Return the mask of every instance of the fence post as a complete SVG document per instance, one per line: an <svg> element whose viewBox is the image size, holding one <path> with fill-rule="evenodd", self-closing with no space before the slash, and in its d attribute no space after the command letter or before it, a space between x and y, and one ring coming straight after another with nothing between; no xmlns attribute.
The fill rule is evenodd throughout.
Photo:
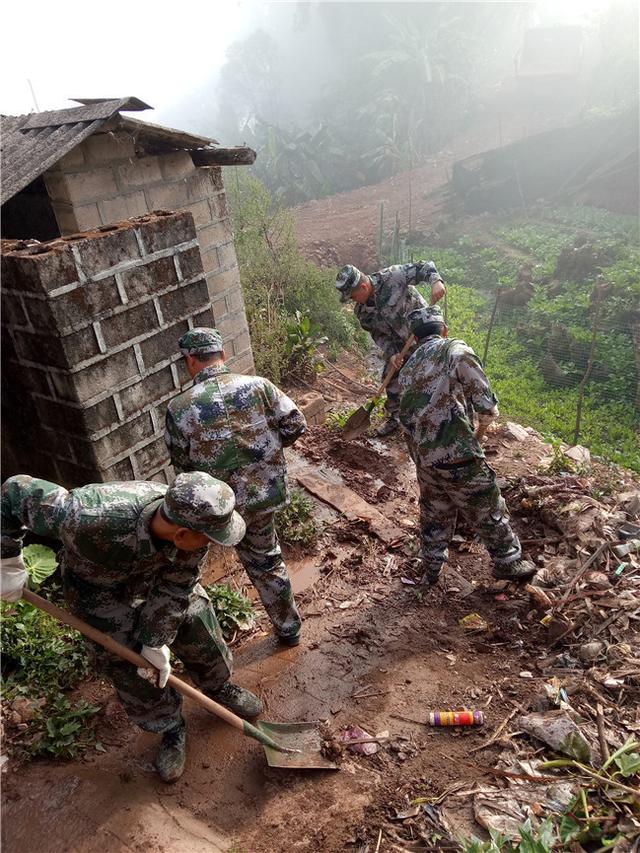
<svg viewBox="0 0 640 853"><path fill-rule="evenodd" d="M575 446L578 442L580 435L581 421L585 388L593 369L596 344L602 292L605 286L600 275L591 295L595 297L593 312L593 321L590 348L586 370L580 383L578 391L578 398L576 412L576 421L573 442Z"/></svg>
<svg viewBox="0 0 640 853"><path fill-rule="evenodd" d="M379 225L378 242L378 262L381 267L383 264L382 250L383 242L384 213L384 201L380 201Z"/></svg>
<svg viewBox="0 0 640 853"><path fill-rule="evenodd" d="M500 299L503 286L499 285L496 291L496 297L491 316L486 338L482 360L483 365L486 367L491 336Z"/></svg>

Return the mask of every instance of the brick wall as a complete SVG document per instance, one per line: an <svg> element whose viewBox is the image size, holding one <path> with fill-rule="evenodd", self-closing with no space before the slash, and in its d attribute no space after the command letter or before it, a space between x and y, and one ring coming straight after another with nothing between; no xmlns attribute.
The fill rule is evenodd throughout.
<svg viewBox="0 0 640 853"><path fill-rule="evenodd" d="M43 176L57 221L63 235L96 228L159 210L188 210L193 216L215 323L222 333L229 365L237 372L253 372L254 366L233 240L233 232L219 167L195 167L187 150L151 156L137 156L133 134L121 131L95 134L75 148Z"/></svg>
<svg viewBox="0 0 640 853"><path fill-rule="evenodd" d="M3 241L2 263L3 425L3 478L17 472L34 474L70 486L88 482L127 479L172 479L163 438L165 409L168 400L191 383L175 344L183 332L196 325L213 325L212 307L191 213L151 214L97 231L31 246L15 241Z"/></svg>

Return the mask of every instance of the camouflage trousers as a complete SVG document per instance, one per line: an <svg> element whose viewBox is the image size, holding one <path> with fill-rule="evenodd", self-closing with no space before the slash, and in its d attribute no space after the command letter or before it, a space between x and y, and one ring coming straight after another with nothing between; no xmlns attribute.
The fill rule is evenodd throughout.
<svg viewBox="0 0 640 853"><path fill-rule="evenodd" d="M191 595L187 614L171 646L171 651L184 665L187 673L199 689L211 696L229 679L232 671L232 656L223 638L221 630L209 599L201 585L197 584ZM106 675L113 684L130 719L146 731L161 733L173 727L181 718L181 696L171 687L159 688L139 675L133 665L111 654L99 646L87 640L90 654L97 669ZM139 607L143 603L113 589L107 589L88 584L64 572L64 592L71 611L91 625L108 634L124 645L139 652L141 644L136 644L134 637Z"/></svg>
<svg viewBox="0 0 640 853"><path fill-rule="evenodd" d="M300 633L301 618L295 602L289 576L283 559L275 525L275 510L251 514L243 514L247 527L245 536L235 549L252 583L257 591L278 636L294 636Z"/></svg>
<svg viewBox="0 0 640 853"><path fill-rule="evenodd" d="M475 459L470 462L447 468L437 467L418 459L417 474L420 491L421 556L425 571L436 573L447 560L449 544L454 532L457 513L469 524L474 527L491 556L495 567L504 567L521 558L521 547L517 536L509 524L506 506L496 481L495 471L482 459Z"/></svg>

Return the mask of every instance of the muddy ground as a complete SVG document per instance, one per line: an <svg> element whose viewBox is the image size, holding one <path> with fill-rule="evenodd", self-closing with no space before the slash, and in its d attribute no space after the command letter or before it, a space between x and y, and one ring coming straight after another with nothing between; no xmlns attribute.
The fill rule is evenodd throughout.
<svg viewBox="0 0 640 853"><path fill-rule="evenodd" d="M390 819L415 797L442 798L442 813L455 833L482 832L473 820L469 791L480 780L488 781L504 743L478 749L514 709L534 707L543 682L556 671L545 633L522 590L491 580L487 555L469 532L460 528L450 556L450 571L438 587L422 596L410 582L418 577L415 563L417 499L413 471L400 438L347 445L326 427L315 427L290 458L292 477L312 471L343 482L383 513L398 528L398 540L387 546L363 524L346 520L326 506L317 507L325 529L315 553L289 560L304 619L303 641L297 649L278 648L263 617L253 635L239 639L234 646L236 681L258 692L265 702L265 719L280 721L325 720L333 733L355 723L372 735L387 730L390 736L374 756L343 754L338 771L282 771L268 768L261 748L187 702L189 761L184 777L172 787L161 784L151 769L157 738L130 727L109 686L96 680L86 686L92 699L102 704L98 736L108 751L71 763L35 762L22 768L10 764L4 779L3 849L15 853L156 851L160 853L199 853L204 851L333 853L374 849L381 830L381 851L409 849L398 845L414 831ZM497 431L489 441L490 458L506 488L521 474L534 470L549 449L533 434L520 443ZM484 710L485 727L463 729L429 728L425 723L429 710L466 708ZM519 501L513 507L516 527L526 541L540 536L541 522L522 514ZM470 612L482 614L490 630L469 635L458 622ZM232 558L221 567L212 560L208 579L229 573L243 583ZM515 739L512 748L530 754L532 744ZM544 547L538 543L527 549L534 558Z"/></svg>

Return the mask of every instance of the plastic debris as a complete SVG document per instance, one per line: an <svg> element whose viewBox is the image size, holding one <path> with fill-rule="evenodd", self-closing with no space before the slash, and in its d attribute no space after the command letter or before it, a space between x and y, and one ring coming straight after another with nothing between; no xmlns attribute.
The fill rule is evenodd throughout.
<svg viewBox="0 0 640 853"><path fill-rule="evenodd" d="M459 625L464 628L465 631L472 632L480 632L489 630L489 623L479 614L474 612L462 617L459 621Z"/></svg>
<svg viewBox="0 0 640 853"><path fill-rule="evenodd" d="M558 711L554 710L544 713L533 713L525 715L519 718L517 723L519 728L550 746L554 750L586 763L591 761L592 754L591 747L576 724L565 711Z"/></svg>
<svg viewBox="0 0 640 853"><path fill-rule="evenodd" d="M367 755L375 754L378 750L379 746L374 737L358 726L354 725L347 728L341 732L338 738L340 742L344 743L351 752ZM354 741L364 741L369 741L365 742L354 743Z"/></svg>
<svg viewBox="0 0 640 853"><path fill-rule="evenodd" d="M507 787L484 787L474 794L473 803L474 815L479 824L489 830L495 830L513 841L520 840L519 828L525 820L529 819L535 828L544 815L550 812L561 814L566 810L573 797L578 786L576 783L565 781L550 783L545 779L539 783L531 780L531 776L540 775L532 762L523 761L509 767L507 771L518 774L527 774L528 778L523 780L507 778Z"/></svg>

